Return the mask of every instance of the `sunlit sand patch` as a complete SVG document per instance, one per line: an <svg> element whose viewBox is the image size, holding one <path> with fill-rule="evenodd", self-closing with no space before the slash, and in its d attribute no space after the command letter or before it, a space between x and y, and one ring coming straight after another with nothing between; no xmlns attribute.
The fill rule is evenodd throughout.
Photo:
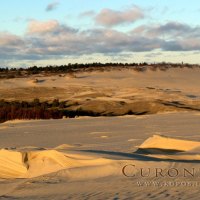
<svg viewBox="0 0 200 200"><path fill-rule="evenodd" d="M54 148L58 150L61 149L59 150L66 149L67 149L75 147L74 145L67 144L64 144L60 145Z"/></svg>
<svg viewBox="0 0 200 200"><path fill-rule="evenodd" d="M105 135L103 136L99 136L102 138L107 138L109 137Z"/></svg>
<svg viewBox="0 0 200 200"><path fill-rule="evenodd" d="M153 136L149 138L142 144L140 146L141 149L157 148L158 149L174 150L183 151L187 151L195 148L200 146L200 142L196 141L186 140L182 140L159 135L153 135Z"/></svg>
<svg viewBox="0 0 200 200"><path fill-rule="evenodd" d="M117 118L129 118L140 119L144 119L149 117L151 115L146 114L144 115L129 115L117 116Z"/></svg>
<svg viewBox="0 0 200 200"><path fill-rule="evenodd" d="M14 124L25 123L39 121L45 121L40 119L41 120L36 119L38 120L19 120L15 119L17 120L10 120L3 123L6 124Z"/></svg>
<svg viewBox="0 0 200 200"><path fill-rule="evenodd" d="M131 138L133 139L128 139L128 142L133 142L138 140L142 140L140 139L135 139Z"/></svg>
<svg viewBox="0 0 200 200"><path fill-rule="evenodd" d="M108 134L112 132L90 132L89 134L93 135L98 134Z"/></svg>
<svg viewBox="0 0 200 200"><path fill-rule="evenodd" d="M7 126L0 126L0 130L3 129L5 129L9 127Z"/></svg>
<svg viewBox="0 0 200 200"><path fill-rule="evenodd" d="M73 119L79 120L84 119L94 119L93 117L89 116L78 116ZM100 116L96 117L95 118L103 118Z"/></svg>

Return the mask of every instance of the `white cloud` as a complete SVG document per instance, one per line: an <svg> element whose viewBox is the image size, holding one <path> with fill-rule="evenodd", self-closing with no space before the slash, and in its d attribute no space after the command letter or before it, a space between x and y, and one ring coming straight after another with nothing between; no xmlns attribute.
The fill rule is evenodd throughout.
<svg viewBox="0 0 200 200"><path fill-rule="evenodd" d="M4 45L8 47L11 46L18 46L23 44L23 39L22 39L18 36L11 34L7 32L0 32L0 46L4 46Z"/></svg>
<svg viewBox="0 0 200 200"><path fill-rule="evenodd" d="M31 20L29 23L28 28L28 32L29 34L34 33L39 33L50 32L56 29L59 25L59 24L57 20L53 20L42 22L44 21Z"/></svg>
<svg viewBox="0 0 200 200"><path fill-rule="evenodd" d="M95 22L100 25L107 26L105 27L110 27L123 24L130 23L134 23L134 22L143 18L144 18L144 14L142 10L139 7L135 6L131 8L123 11L118 11L110 9L104 9L100 11L101 12L97 14L95 18Z"/></svg>

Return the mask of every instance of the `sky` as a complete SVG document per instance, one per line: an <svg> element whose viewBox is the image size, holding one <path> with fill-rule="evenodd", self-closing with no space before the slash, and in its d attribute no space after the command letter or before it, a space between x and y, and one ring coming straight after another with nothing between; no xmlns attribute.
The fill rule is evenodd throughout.
<svg viewBox="0 0 200 200"><path fill-rule="evenodd" d="M185 63L200 64L200 1L196 0L92 0L27 0L0 0L0 67L27 67L35 65L41 66L52 65L58 65L71 63L112 62L121 62L125 63L140 62L149 62L147 63L162 62Z"/></svg>

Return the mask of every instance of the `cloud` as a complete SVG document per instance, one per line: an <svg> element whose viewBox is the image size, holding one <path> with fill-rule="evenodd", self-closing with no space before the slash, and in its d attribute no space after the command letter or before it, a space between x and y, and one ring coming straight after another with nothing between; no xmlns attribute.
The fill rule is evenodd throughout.
<svg viewBox="0 0 200 200"><path fill-rule="evenodd" d="M158 36L164 34L167 36L175 37L182 36L189 33L192 33L190 32L195 30L193 29L188 25L176 22L169 22L163 25L160 25L153 27L148 30L150 35L151 33L154 36Z"/></svg>
<svg viewBox="0 0 200 200"><path fill-rule="evenodd" d="M172 38L177 37L175 38L184 37L195 37L199 36L200 28L200 27L196 26L197 27L191 27L190 25L182 23L176 22L168 22L164 24L159 24L143 25L136 28L131 32L134 34L140 34L144 35L148 37L161 37L165 36L169 38Z"/></svg>
<svg viewBox="0 0 200 200"><path fill-rule="evenodd" d="M169 23L162 24L146 25L140 26L131 31L133 36L140 34L142 37L151 39L152 38L160 38L162 41L161 45L160 43L160 48L164 50L171 51L185 51L196 50L200 50L200 28L199 26L193 27L187 24L176 22L167 22Z"/></svg>
<svg viewBox="0 0 200 200"><path fill-rule="evenodd" d="M31 20L29 23L28 28L28 32L29 34L34 33L39 33L50 32L57 28L59 25L58 21L57 20L53 20L42 22L44 21Z"/></svg>
<svg viewBox="0 0 200 200"><path fill-rule="evenodd" d="M0 60L6 60L39 60L58 59L65 58L69 56L75 56L80 57L84 55L100 54L105 55L112 55L112 57L128 53L141 52L148 52L150 53L154 51L196 51L200 50L200 26L193 27L186 24L175 22L169 22L165 24L157 24L145 25L134 28L131 32L122 32L106 27L87 29L86 30L78 29L60 23L56 20L43 21L31 20L28 24L26 33L22 36L18 36L5 32L0 32Z"/></svg>
<svg viewBox="0 0 200 200"><path fill-rule="evenodd" d="M26 44L25 43L24 38L22 38L18 36L5 32L0 32L0 59L4 61L4 60L11 59L19 59L20 55L24 54L25 55L22 51L26 48Z"/></svg>
<svg viewBox="0 0 200 200"><path fill-rule="evenodd" d="M152 53L148 53L144 55L144 57L151 58L158 57L156 56L160 56L164 55L160 52L150 52Z"/></svg>
<svg viewBox="0 0 200 200"><path fill-rule="evenodd" d="M53 2L49 4L48 4L46 8L46 10L47 12L55 10L59 4L59 2Z"/></svg>
<svg viewBox="0 0 200 200"><path fill-rule="evenodd" d="M18 46L23 44L23 39L22 39L19 37L15 35L11 34L7 32L0 32L0 46L4 46L4 45L8 47L13 46Z"/></svg>
<svg viewBox="0 0 200 200"><path fill-rule="evenodd" d="M83 12L79 15L80 19L82 17L90 17L95 15L95 12L91 10Z"/></svg>
<svg viewBox="0 0 200 200"><path fill-rule="evenodd" d="M96 15L95 20L96 24L101 25L108 27L116 26L118 25L130 23L134 23L134 22L143 18L144 18L144 14L142 10L139 7L135 6L131 8L123 11L118 11L110 9L104 9L100 11L101 12Z"/></svg>

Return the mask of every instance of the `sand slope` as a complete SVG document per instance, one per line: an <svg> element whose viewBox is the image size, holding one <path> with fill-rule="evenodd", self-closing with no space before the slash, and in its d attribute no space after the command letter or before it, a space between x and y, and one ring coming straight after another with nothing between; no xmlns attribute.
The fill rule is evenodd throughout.
<svg viewBox="0 0 200 200"><path fill-rule="evenodd" d="M1 149L0 152L0 178L16 178L21 176L27 172L27 168L25 166L23 162L22 155L20 152L16 152L3 149Z"/></svg>

